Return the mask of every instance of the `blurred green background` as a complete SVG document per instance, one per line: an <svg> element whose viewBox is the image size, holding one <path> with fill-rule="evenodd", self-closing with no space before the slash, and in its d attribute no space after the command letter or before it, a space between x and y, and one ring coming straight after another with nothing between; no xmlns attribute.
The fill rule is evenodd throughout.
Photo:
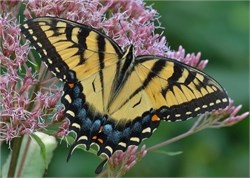
<svg viewBox="0 0 250 178"><path fill-rule="evenodd" d="M249 110L249 6L249 2L182 2L160 1L147 1L148 6L153 3L153 7L158 11L161 16L160 21L165 28L164 32L171 49L178 49L179 45L183 46L187 52L202 52L202 59L209 59L209 63L205 70L209 74L218 80L226 89L229 95L235 102L235 104L243 104L242 112ZM208 129L175 143L160 149L169 152L183 151L182 154L175 156L167 156L163 154L152 152L148 153L145 158L138 163L126 176L136 176L145 177L149 176L180 177L249 177L249 117L235 126L221 129ZM101 160L94 155L77 149L68 164L65 161L68 150L63 144L56 152L53 161L50 165L47 176L95 176L93 172ZM144 142L148 147L154 145L184 132L194 123L195 118L185 122L167 123L162 123L156 133L149 139Z"/></svg>
<svg viewBox="0 0 250 178"><path fill-rule="evenodd" d="M186 49L186 52L202 52L202 59L209 59L209 63L205 70L225 87L229 95L235 102L235 104L244 104L241 113L249 110L249 2L241 2L233 1L229 2L203 1L184 2L166 1L147 1L148 6L153 3L153 8L157 10L161 16L160 21L163 27L165 27L164 33L171 48L177 50L180 44ZM182 151L184 153L174 156L167 156L163 154L155 152L148 153L126 176L141 177L202 177L249 177L249 117L235 126L221 129L208 129L160 149L161 151L172 152ZM57 149L47 172L46 176L51 177L60 177L95 176L94 171L101 160L96 156L78 149L74 153L67 164L66 159L69 150L63 141ZM164 141L180 134L188 130L196 120L192 119L185 122L166 123L162 123L154 135L149 139L143 142L148 147ZM161 33L162 29L157 32Z"/></svg>

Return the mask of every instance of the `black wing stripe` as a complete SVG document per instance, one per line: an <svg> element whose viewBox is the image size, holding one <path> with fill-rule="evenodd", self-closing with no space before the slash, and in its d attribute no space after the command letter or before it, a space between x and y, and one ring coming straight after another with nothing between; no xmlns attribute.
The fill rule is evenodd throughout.
<svg viewBox="0 0 250 178"><path fill-rule="evenodd" d="M183 70L182 69L179 65L175 64L174 65L174 71L171 77L170 76L167 80L169 84L173 83L177 81L178 81L178 80L182 75Z"/></svg>
<svg viewBox="0 0 250 178"><path fill-rule="evenodd" d="M154 64L152 68L152 71L155 71L153 72L149 72L146 78L141 86L134 91L131 95L127 97L128 99L124 101L124 102L120 104L120 108L119 106L116 110L118 110L124 106L125 104L129 102L131 98L132 98L140 92L150 84L150 83L154 78L154 77L158 76L158 75L164 68L166 64L166 62L162 60L157 60Z"/></svg>
<svg viewBox="0 0 250 178"><path fill-rule="evenodd" d="M72 32L73 28L72 25L71 25L67 23L66 26L65 32L67 40L72 41L71 36L72 38Z"/></svg>
<svg viewBox="0 0 250 178"><path fill-rule="evenodd" d="M99 73L101 85L101 88L104 89L104 83L103 72L102 68L103 70L105 66L104 61L104 56L105 58L103 51L105 51L105 40L103 36L99 35L97 37L98 47L99 63L100 67L99 65ZM103 93L102 93L104 96L104 91L102 89Z"/></svg>
<svg viewBox="0 0 250 178"><path fill-rule="evenodd" d="M86 59L84 59L84 50L87 49L86 38L89 34L89 31L87 30L80 30L78 33L77 37L78 39L78 44L76 44L79 49L77 54L80 55L80 60L79 65L84 63Z"/></svg>
<svg viewBox="0 0 250 178"><path fill-rule="evenodd" d="M149 72L148 76L146 78L143 83L143 86L146 88L152 80L154 77L158 76L158 75L164 68L166 64L166 62L162 60L159 60L155 62L151 70L155 72ZM136 94L142 90L144 88L139 88L140 90L136 93L134 94Z"/></svg>
<svg viewBox="0 0 250 178"><path fill-rule="evenodd" d="M188 75L185 81L184 82L184 83L186 86L190 84L195 78L195 74L193 74L190 70L188 74Z"/></svg>

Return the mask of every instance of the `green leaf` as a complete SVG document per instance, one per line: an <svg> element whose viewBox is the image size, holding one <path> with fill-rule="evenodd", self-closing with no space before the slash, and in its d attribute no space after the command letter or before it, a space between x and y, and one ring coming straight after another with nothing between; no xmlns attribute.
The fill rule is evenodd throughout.
<svg viewBox="0 0 250 178"><path fill-rule="evenodd" d="M20 151L17 160L17 164L14 177L23 177L42 178L45 174L47 167L50 162L53 155L53 151L54 151L57 145L57 141L56 141L55 137L50 136L40 132L35 132L31 137L27 135L24 136L21 145ZM11 153L8 158L3 167L2 175L1 175L3 178L7 177L11 157Z"/></svg>
<svg viewBox="0 0 250 178"><path fill-rule="evenodd" d="M4 164L2 168L1 169L1 174L0 174L2 178L7 178L8 172L10 166L11 158L11 153L9 153L7 159Z"/></svg>
<svg viewBox="0 0 250 178"><path fill-rule="evenodd" d="M46 149L45 145L42 140L38 135L34 134L31 135L31 136L36 142L40 147L40 152L44 162L45 168L46 170L48 167L47 161L49 160L47 160Z"/></svg>

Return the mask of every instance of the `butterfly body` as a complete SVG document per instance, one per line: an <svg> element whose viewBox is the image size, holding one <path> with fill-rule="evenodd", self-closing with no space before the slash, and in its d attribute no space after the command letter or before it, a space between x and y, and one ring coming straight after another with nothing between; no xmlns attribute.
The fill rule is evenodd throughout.
<svg viewBox="0 0 250 178"><path fill-rule="evenodd" d="M134 45L128 46L126 50L122 51L118 44L97 29L67 20L53 17L42 17L29 20L21 27L23 33L40 54L41 58L55 75L65 83L64 89L64 93L61 100L65 108L64 114L70 121L70 129L76 133L75 141L71 148L69 156L78 145L84 145L88 150L92 145L97 145L97 154L108 159L117 150L125 151L129 145L138 145L144 139L150 137L157 128L161 120L168 121L184 120L212 110L226 107L228 104L228 98L223 88L212 78L206 74L192 67L172 59L154 55L134 56ZM99 165L97 172L102 169ZM104 161L101 166L106 163Z"/></svg>

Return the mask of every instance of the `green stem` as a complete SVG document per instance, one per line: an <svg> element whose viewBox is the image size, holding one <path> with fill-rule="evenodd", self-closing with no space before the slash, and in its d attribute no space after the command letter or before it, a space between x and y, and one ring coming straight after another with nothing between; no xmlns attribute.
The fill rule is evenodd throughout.
<svg viewBox="0 0 250 178"><path fill-rule="evenodd" d="M16 176L18 178L20 178L22 174L22 172L24 168L25 161L27 157L28 151L29 148L31 143L31 139L30 136L27 136L27 140L26 142L28 143L25 143L25 147L23 152L20 158L20 166L18 168Z"/></svg>
<svg viewBox="0 0 250 178"><path fill-rule="evenodd" d="M19 155L21 145L23 138L23 136L19 137L17 137L13 139L13 143L12 150L11 160L8 173L8 177L14 177L16 168Z"/></svg>
<svg viewBox="0 0 250 178"><path fill-rule="evenodd" d="M167 140L163 142L148 148L147 151L152 151L164 146L172 143L182 139L186 137L195 133L196 132L188 131L171 139Z"/></svg>
<svg viewBox="0 0 250 178"><path fill-rule="evenodd" d="M204 124L204 119L206 122L207 116L201 115L198 119L191 128L191 129L184 133L163 142L148 148L147 151L152 151L164 146L180 140L197 132L202 130L206 128L206 126L208 125Z"/></svg>

